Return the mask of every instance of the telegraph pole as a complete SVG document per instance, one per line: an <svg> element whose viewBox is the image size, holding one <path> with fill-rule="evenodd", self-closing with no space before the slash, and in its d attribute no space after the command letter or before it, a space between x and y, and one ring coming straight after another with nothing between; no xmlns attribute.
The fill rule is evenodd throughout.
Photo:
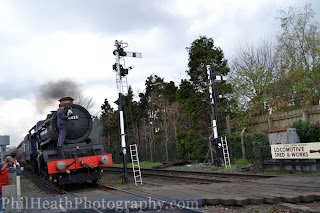
<svg viewBox="0 0 320 213"><path fill-rule="evenodd" d="M122 98L123 90L122 77L123 77L127 75L129 70L133 68L132 66L127 69L123 67L125 66L120 64L120 57L125 57L125 56L141 58L141 53L129 52L124 52L124 47L125 49L128 45L128 44L121 41L119 43L116 39L115 44L115 49L113 53L116 57L116 62L113 66L113 70L117 73L116 75L116 79L118 91L118 107L120 118L121 140L121 152L123 155L123 161L124 175L123 173L124 182L126 183L128 182L127 161L127 154L125 136L124 124L123 107Z"/></svg>

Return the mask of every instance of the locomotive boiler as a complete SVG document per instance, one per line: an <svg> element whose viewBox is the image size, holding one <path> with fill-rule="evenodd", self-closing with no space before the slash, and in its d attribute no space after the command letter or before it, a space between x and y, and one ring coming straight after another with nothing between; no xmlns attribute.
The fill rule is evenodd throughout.
<svg viewBox="0 0 320 213"><path fill-rule="evenodd" d="M112 155L105 152L103 145L99 144L94 144L89 137L92 129L92 119L90 114L84 107L72 103L73 98L67 97L58 100L65 105L65 110L73 113L68 117L67 124L67 132L63 147L58 149L57 144L59 133L57 123L57 111L51 111L45 120L38 121L30 130L16 150L19 161L34 173L38 174L42 177L48 178L59 185L75 183L81 183L87 181L97 182L101 177L103 172L101 167L112 164Z"/></svg>

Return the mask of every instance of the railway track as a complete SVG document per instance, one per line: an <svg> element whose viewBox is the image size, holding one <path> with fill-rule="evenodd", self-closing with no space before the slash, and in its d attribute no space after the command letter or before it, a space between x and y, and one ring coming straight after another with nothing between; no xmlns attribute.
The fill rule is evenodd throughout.
<svg viewBox="0 0 320 213"><path fill-rule="evenodd" d="M167 212L173 212L169 209L175 208L174 212L201 212L201 208L190 208L187 206L182 206L176 203L174 205L170 202L168 198L155 195L146 195L141 191L126 189L122 189L111 186L96 184L87 185L88 189L84 184L74 186L77 191L81 185L82 191L75 192L73 187L69 187L63 188L58 187L49 181L40 178L36 178L38 182L40 182L44 185L49 189L55 192L60 195L72 197L75 199L82 199L83 194L81 193L86 193L92 190L99 190L101 194L100 197L103 197L104 193L101 191L109 191L113 190L114 192L109 193L109 198L113 198L113 194L118 194L119 192L123 195L130 196L130 199L137 200L141 199L145 200L150 199L156 202L160 203L167 208ZM264 175L255 175L247 174L229 173L207 172L183 171L171 170L149 169L142 169L143 176L150 177L154 177L168 179L173 179L179 181L202 183L232 182L231 178L242 179L263 179L270 178L276 176ZM105 212L105 209L95 208L92 203L93 201L89 201L85 200L83 204L91 212ZM119 167L109 167L103 169L106 171L111 171L120 173L124 170ZM61 206L60 207L60 211L64 212L68 211ZM128 210L124 212L130 212L129 208ZM69 213L73 211L68 210Z"/></svg>
<svg viewBox="0 0 320 213"><path fill-rule="evenodd" d="M43 178L41 178L32 174L28 171L25 171L24 170L23 175L32 181L39 187L43 189L43 187L44 187L53 192L59 195L63 195L71 197L80 199L80 197L74 193L71 192L66 189L60 187L55 185L55 184L50 181ZM95 212L102 213L104 212L100 210L92 207L91 204L88 203L84 205L86 205L89 207L90 211L91 212ZM64 208L62 204L61 206L61 202L58 207L59 208L61 212L73 212L71 209L71 211ZM106 190L114 190L109 187L105 186L97 186L100 188ZM76 212L77 210L73 211Z"/></svg>
<svg viewBox="0 0 320 213"><path fill-rule="evenodd" d="M164 212L204 212L199 208L190 208L187 206L183 206L179 203L173 204L167 200L170 198L165 199L148 195L146 195L141 192L140 193L131 191L126 189L121 189L116 187L104 185L98 183L94 184L75 184L61 188L57 186L50 181L39 177L25 171L23 175L35 183L39 187L40 184L42 186L39 188L45 188L56 194L61 197L68 196L70 201L70 198L77 199L83 199L83 193L86 193L92 190L99 190L101 194L97 197L104 197L104 193L101 191L109 191L109 194L107 198L113 198L112 193L116 194L115 199L117 198L116 195L119 195L119 191L121 194L121 198L126 199L126 197L130 196L130 200L140 200L139 202L143 202L141 200L151 200L152 202L161 203L160 207L164 208ZM86 212L96 212L101 213L106 212L106 209L100 208L96 208L94 205L94 201L85 199L84 203L82 204L86 206ZM144 207L143 212L152 212L156 210L160 206L154 207L156 206L150 207L143 206L139 208ZM64 206L60 204L59 209L62 212L77 212L81 209L72 210L64 208ZM122 212L130 212L130 208L126 209L124 207ZM80 187L81 192L77 191ZM137 209L133 209L135 213ZM120 200L116 200L115 202ZM174 210L170 209L174 208Z"/></svg>
<svg viewBox="0 0 320 213"><path fill-rule="evenodd" d="M170 179L182 181L202 183L223 182L229 182L235 179L237 180L242 179L264 179L271 178L277 176L269 175L256 175L252 174L230 173L208 172L188 171L157 169L141 168L142 176L147 177L157 177ZM119 172L119 173L123 172L123 168L119 167L105 167L103 171L110 172ZM133 173L129 168L128 173Z"/></svg>

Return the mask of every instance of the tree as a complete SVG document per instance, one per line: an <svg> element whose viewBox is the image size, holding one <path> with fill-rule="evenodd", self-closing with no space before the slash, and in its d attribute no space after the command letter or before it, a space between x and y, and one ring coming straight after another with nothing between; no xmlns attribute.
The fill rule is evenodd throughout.
<svg viewBox="0 0 320 213"><path fill-rule="evenodd" d="M256 114L262 114L265 112L264 103L269 103L269 106L273 104L272 98L273 84L277 78L278 74L278 57L274 47L270 41L265 40L256 46L246 44L245 46L239 46L238 50L237 50L235 59L233 60L232 71L230 78L230 82L232 83L234 94L238 100L241 109L251 109Z"/></svg>
<svg viewBox="0 0 320 213"><path fill-rule="evenodd" d="M170 83L165 83L164 86L164 98L170 102L171 103L173 103L175 100L176 96L176 92L178 88L175 85L173 81L168 82Z"/></svg>
<svg viewBox="0 0 320 213"><path fill-rule="evenodd" d="M95 105L95 104L93 100L93 97L85 96L83 91L79 89L77 89L74 99L75 99L74 103L79 105L82 106L89 111L91 115L97 116L98 113L94 111Z"/></svg>
<svg viewBox="0 0 320 213"><path fill-rule="evenodd" d="M288 11L284 10L279 11L280 16L276 18L279 19L281 24L281 32L277 35L278 43L278 49L281 58L284 71L294 70L300 68L307 72L312 71L315 64L318 64L319 60L320 38L319 23L314 19L315 13L312 8L311 4L307 4L302 11L294 7L289 7Z"/></svg>
<svg viewBox="0 0 320 213"><path fill-rule="evenodd" d="M200 38L192 42L191 46L186 48L188 52L189 56L189 60L188 64L189 70L186 71L190 77L193 84L197 90L201 92L208 91L207 86L207 76L206 65L213 65L214 70L219 72L223 74L227 74L229 72L229 68L227 66L227 61L224 57L224 54L221 48L214 46L214 42L212 38L208 38L205 36L200 36Z"/></svg>
<svg viewBox="0 0 320 213"><path fill-rule="evenodd" d="M313 19L315 15L310 4L305 6L303 11L291 6L288 10L280 10L278 19L280 20L280 31L277 35L276 45L272 45L270 41L263 41L256 46L251 45L241 46L236 53L235 59L233 62L233 72L231 76L231 81L233 85L234 91L241 104L245 106L243 109L252 109L255 114L261 114L265 113L265 104L277 111L287 110L290 108L300 108L310 104L316 104L319 99L319 84L320 76L318 68L319 63L320 49L319 23Z"/></svg>
<svg viewBox="0 0 320 213"><path fill-rule="evenodd" d="M181 158L187 158L193 160L197 160L199 161L204 159L205 155L206 142L202 140L201 139L196 131L192 130L191 130L186 133L182 133L177 134L177 139L179 140L179 144L177 148L178 156Z"/></svg>
<svg viewBox="0 0 320 213"><path fill-rule="evenodd" d="M223 75L227 75L230 70L227 65L227 61L221 48L215 46L212 38L208 38L205 36L200 36L200 38L192 42L191 46L187 48L189 59L188 65L189 69L186 71L190 77L191 86L194 86L194 92L190 93L190 100L185 102L186 110L193 125L209 127L200 133L200 135L211 135L208 131L211 121L209 113L210 110L208 86L209 85L206 66L211 64L211 67L214 72L218 72ZM219 109L220 123L224 121L225 116L231 112L230 107L233 101L228 98L224 98L220 100ZM217 92L218 90L220 95L223 95L232 93L232 86L223 81L221 82L215 82L215 88ZM223 131L223 127L218 130ZM186 86L187 84L180 86Z"/></svg>
<svg viewBox="0 0 320 213"><path fill-rule="evenodd" d="M114 112L113 108L112 108L107 99L106 98L104 102L101 106L101 117L102 119L105 118Z"/></svg>
<svg viewBox="0 0 320 213"><path fill-rule="evenodd" d="M125 123L126 143L128 144L139 143L139 137L137 132L139 123L141 120L138 104L137 102L133 100L134 94L131 86L129 86L128 91L126 95L123 95L123 99L124 119Z"/></svg>
<svg viewBox="0 0 320 213"><path fill-rule="evenodd" d="M209 109L208 105L206 101L201 101L201 98L197 93L195 88L190 81L186 80L182 80L180 86L181 87L177 90L176 97L177 101L183 106L185 111L187 112L189 121L192 125L196 126L196 123L199 118L199 117L203 116L207 117L206 120L208 120L208 116Z"/></svg>
<svg viewBox="0 0 320 213"><path fill-rule="evenodd" d="M172 130L176 130L176 127L174 126L176 118L176 112L174 104L177 88L174 84L174 82L170 81L172 82L166 83L164 81L163 96L160 97L161 112L162 127L164 131L165 139L165 147L166 157L167 161L169 161L169 157L168 144L171 140L175 140L175 136L176 132Z"/></svg>
<svg viewBox="0 0 320 213"><path fill-rule="evenodd" d="M149 144L149 149L151 163L154 160L153 155L155 148L155 141L163 141L159 138L164 136L160 133L163 131L163 123L161 119L161 115L163 104L161 100L163 97L164 84L165 84L163 79L156 75L152 75L147 78L145 85L146 86L145 93L139 93L140 100L139 109L140 113L143 117L141 118L143 126L141 133L144 137L143 138L146 144Z"/></svg>
<svg viewBox="0 0 320 213"><path fill-rule="evenodd" d="M150 155L151 162L154 160L154 153L156 145L164 145L165 157L168 162L169 158L169 143L175 141L175 134L177 133L177 129L175 125L174 125L177 121L177 108L175 102L177 88L173 82L165 82L163 78L153 74L147 78L145 85L146 86L145 93L139 93L140 101L138 106L142 121L140 131L141 138L150 149L148 152Z"/></svg>
<svg viewBox="0 0 320 213"><path fill-rule="evenodd" d="M106 147L112 149L120 146L120 130L119 117L119 113L118 111L114 111L110 104L109 104L107 99L105 99L105 100L101 107L101 114L100 118L103 128L103 135L106 139Z"/></svg>
<svg viewBox="0 0 320 213"><path fill-rule="evenodd" d="M314 19L315 13L310 4L308 4L301 10L290 6L288 10L280 10L279 12L280 16L278 18L281 24L281 29L279 34L277 35L279 56L281 60L281 70L283 76L297 76L297 81L293 81L291 85L286 89L292 93L287 95L291 100L295 106L299 107L317 103L319 99L319 78L318 67L320 59L320 24Z"/></svg>

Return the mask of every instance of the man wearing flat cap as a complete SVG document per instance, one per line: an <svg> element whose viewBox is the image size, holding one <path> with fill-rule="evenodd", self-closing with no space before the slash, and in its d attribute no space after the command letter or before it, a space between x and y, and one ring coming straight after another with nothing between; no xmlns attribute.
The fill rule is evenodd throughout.
<svg viewBox="0 0 320 213"><path fill-rule="evenodd" d="M65 104L71 103L72 104L74 99L70 97L64 97L58 100L60 102L58 111L57 112L57 123L59 131L59 136L58 140L57 147L62 147L63 144L66 136L67 122L69 114L69 112L67 117L65 114L65 110L64 112Z"/></svg>
<svg viewBox="0 0 320 213"><path fill-rule="evenodd" d="M73 103L73 101L74 99L70 97L64 97L60 99L59 100L60 104L69 103Z"/></svg>

